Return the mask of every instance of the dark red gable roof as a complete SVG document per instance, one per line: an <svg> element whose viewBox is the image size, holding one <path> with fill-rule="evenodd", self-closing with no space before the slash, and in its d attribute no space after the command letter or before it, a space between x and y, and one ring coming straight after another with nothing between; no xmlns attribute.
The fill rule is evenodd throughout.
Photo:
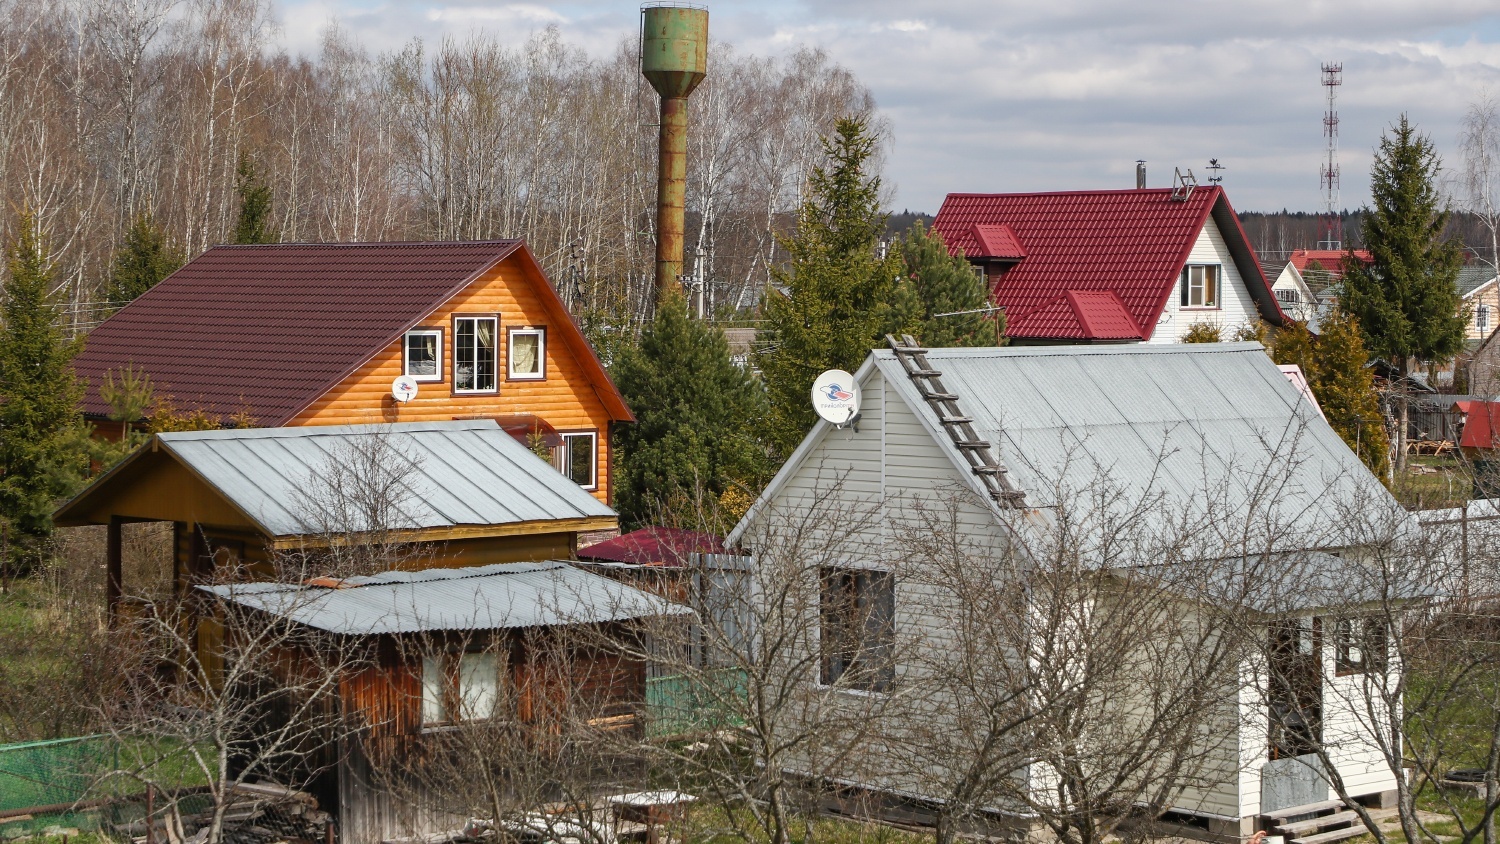
<svg viewBox="0 0 1500 844"><path fill-rule="evenodd" d="M1304 272L1313 261L1317 261L1326 271L1335 276L1342 274L1343 261L1348 253L1341 250L1316 250L1302 249L1293 251L1289 257L1289 262L1300 272ZM1368 250L1353 250L1354 257L1365 265L1373 264L1373 256Z"/></svg>
<svg viewBox="0 0 1500 844"><path fill-rule="evenodd" d="M1240 274L1266 320L1279 325L1285 320L1253 251L1221 188L1201 185L1184 201L1172 201L1170 189L1120 190L1022 194L949 194L932 225L952 251L982 257L990 247L979 239L979 226L1007 225L1024 251L1024 257L1000 277L993 290L994 301L1006 310L1008 336L1054 339L1106 339L1090 334L1084 312L1106 321L1093 330L1122 333L1124 324L1100 298L1086 296L1082 311L1065 293L1112 292L1142 339L1148 336L1176 287L1179 274L1204 224L1212 217L1226 240Z"/></svg>
<svg viewBox="0 0 1500 844"><path fill-rule="evenodd" d="M520 253L538 276L537 291L558 322L569 321L561 336L579 358L605 405L618 420L632 417L586 340L572 326L567 312L520 240L491 241L294 244L213 247L119 311L90 333L74 368L87 383L83 409L89 416L104 417L110 412L97 390L106 373L130 366L149 373L158 396L171 396L180 407L199 407L222 418L246 410L260 426L281 426L497 263Z"/></svg>
<svg viewBox="0 0 1500 844"><path fill-rule="evenodd" d="M1038 337L1073 337L1091 340L1136 340L1145 339L1142 332L1113 291L1070 290L1052 303L1027 314L1008 326L1008 330L1019 336Z"/></svg>
<svg viewBox="0 0 1500 844"><path fill-rule="evenodd" d="M645 565L681 566L687 563L689 555L694 553L725 554L722 538L709 533L667 527L646 527L579 549L577 556L580 560L600 562L618 562Z"/></svg>

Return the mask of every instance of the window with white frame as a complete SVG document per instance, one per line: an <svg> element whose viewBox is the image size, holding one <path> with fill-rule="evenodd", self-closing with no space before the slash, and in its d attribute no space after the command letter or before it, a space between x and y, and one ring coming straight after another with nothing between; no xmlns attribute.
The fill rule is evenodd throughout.
<svg viewBox="0 0 1500 844"><path fill-rule="evenodd" d="M442 331L438 329L415 329L406 333L404 340L404 374L420 382L442 381Z"/></svg>
<svg viewBox="0 0 1500 844"><path fill-rule="evenodd" d="M508 378L518 380L539 380L545 378L545 329L537 327L526 327L508 329Z"/></svg>
<svg viewBox="0 0 1500 844"><path fill-rule="evenodd" d="M422 661L422 693L421 712L423 724L429 726L488 719L496 715L499 702L499 659L496 653L487 651L461 654L443 653L425 656Z"/></svg>
<svg viewBox="0 0 1500 844"><path fill-rule="evenodd" d="M1208 265L1189 265L1184 267L1181 278L1181 292L1180 303L1182 307L1197 307L1210 308L1219 307L1221 266L1216 264Z"/></svg>
<svg viewBox="0 0 1500 844"><path fill-rule="evenodd" d="M497 349L498 318L494 317L456 317L454 323L454 390L458 392L494 392L497 388Z"/></svg>
<svg viewBox="0 0 1500 844"><path fill-rule="evenodd" d="M821 682L825 685L839 685L861 691L887 691L894 677L893 653L894 641L894 576L888 571L848 568L823 568L820 579L820 604Z"/></svg>
<svg viewBox="0 0 1500 844"><path fill-rule="evenodd" d="M1481 303L1475 308L1475 321L1477 332L1482 335L1486 333L1488 328L1489 315L1489 308L1487 304Z"/></svg>
<svg viewBox="0 0 1500 844"><path fill-rule="evenodd" d="M1277 298L1282 304L1300 304L1300 293L1297 289L1291 288L1279 288L1274 291Z"/></svg>
<svg viewBox="0 0 1500 844"><path fill-rule="evenodd" d="M597 463L597 435L593 432L561 433L562 444L554 449L554 466L572 481L587 489L594 489L597 485L596 469Z"/></svg>

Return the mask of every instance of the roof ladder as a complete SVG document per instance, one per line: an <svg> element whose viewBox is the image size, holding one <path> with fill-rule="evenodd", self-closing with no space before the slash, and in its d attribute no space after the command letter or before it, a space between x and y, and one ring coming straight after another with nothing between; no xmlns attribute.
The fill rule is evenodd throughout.
<svg viewBox="0 0 1500 844"><path fill-rule="evenodd" d="M926 352L911 335L903 334L899 341L894 335L886 334L887 342L920 395L933 409L939 422L948 433L959 452L965 456L974 475L980 479L989 495L1002 508L1024 508L1024 492L1014 488L1007 476L1007 470L995 459L989 442L979 438L972 424L973 418L963 415L958 403L958 395L949 391L941 380L941 372L930 367Z"/></svg>

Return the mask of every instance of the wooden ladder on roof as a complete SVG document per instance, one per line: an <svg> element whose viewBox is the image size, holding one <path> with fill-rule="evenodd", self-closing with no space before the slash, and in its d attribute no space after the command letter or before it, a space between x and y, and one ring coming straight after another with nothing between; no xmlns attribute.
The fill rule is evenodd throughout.
<svg viewBox="0 0 1500 844"><path fill-rule="evenodd" d="M969 463L972 473L980 479L990 497L1002 508L1023 509L1025 493L1015 488L1008 479L1007 470L995 459L989 442L979 438L972 424L973 418L964 415L958 404L958 396L947 389L941 380L942 372L932 368L926 357L927 351L910 335L903 334L899 341L894 335L886 334L888 344L922 398L931 406L956 447Z"/></svg>

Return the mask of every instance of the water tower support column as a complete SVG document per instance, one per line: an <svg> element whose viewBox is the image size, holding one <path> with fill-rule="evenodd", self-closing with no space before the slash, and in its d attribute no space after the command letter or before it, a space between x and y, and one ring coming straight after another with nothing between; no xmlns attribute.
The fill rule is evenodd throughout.
<svg viewBox="0 0 1500 844"><path fill-rule="evenodd" d="M658 233L656 255L656 285L659 292L676 288L683 272L684 254L687 118L687 97L662 97L660 104L658 195L657 200Z"/></svg>

